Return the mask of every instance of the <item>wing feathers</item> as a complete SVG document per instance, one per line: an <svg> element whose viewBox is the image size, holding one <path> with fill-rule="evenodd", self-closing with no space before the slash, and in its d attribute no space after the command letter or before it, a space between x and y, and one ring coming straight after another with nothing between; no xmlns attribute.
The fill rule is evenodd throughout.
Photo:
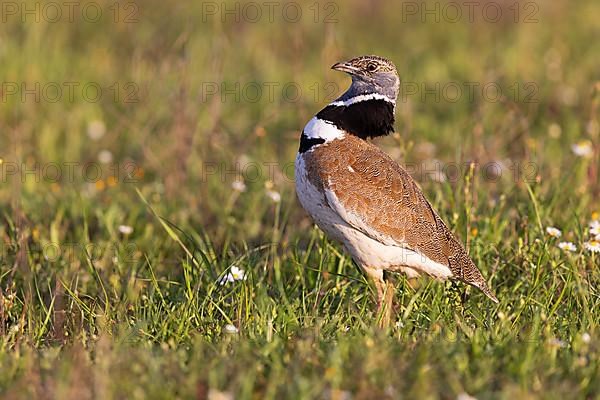
<svg viewBox="0 0 600 400"><path fill-rule="evenodd" d="M376 146L352 135L348 135L342 140L336 140L318 148L310 155L317 164L321 182L329 206L333 209L350 225L372 238L385 244L407 248L420 253L435 262L448 266L453 276L480 289L493 300L497 301L488 288L480 272L473 263L462 245L454 236L428 202L417 184L407 172Z"/></svg>

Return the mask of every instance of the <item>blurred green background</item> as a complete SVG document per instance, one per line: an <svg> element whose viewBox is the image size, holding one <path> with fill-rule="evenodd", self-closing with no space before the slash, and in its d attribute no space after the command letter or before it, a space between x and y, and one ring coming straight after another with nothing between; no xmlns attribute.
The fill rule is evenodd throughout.
<svg viewBox="0 0 600 400"><path fill-rule="evenodd" d="M469 393L483 398L592 397L598 396L599 258L588 223L599 216L600 3L593 0L448 2L444 1L234 2L169 1L100 2L2 2L0 30L0 392L5 398L173 398L314 398L455 397ZM296 202L292 168L302 127L317 111L347 89L349 77L329 69L332 63L362 54L377 54L395 61L403 81L395 134L376 142L411 171L448 224L465 242L502 303L495 309L477 294L461 301L463 288L422 280L412 284L398 277L398 322L390 333L377 332L370 288L338 246L326 241ZM576 252L561 251L545 228L560 227L564 241L574 242ZM220 285L233 266L245 270L246 280ZM536 340L514 341L519 331Z"/></svg>

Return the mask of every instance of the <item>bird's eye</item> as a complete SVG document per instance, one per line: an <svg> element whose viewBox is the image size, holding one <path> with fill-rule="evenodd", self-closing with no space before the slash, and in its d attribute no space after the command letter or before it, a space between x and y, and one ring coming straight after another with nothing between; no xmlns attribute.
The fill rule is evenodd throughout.
<svg viewBox="0 0 600 400"><path fill-rule="evenodd" d="M377 65L374 63L370 63L367 65L367 69L369 72L373 72L377 70Z"/></svg>

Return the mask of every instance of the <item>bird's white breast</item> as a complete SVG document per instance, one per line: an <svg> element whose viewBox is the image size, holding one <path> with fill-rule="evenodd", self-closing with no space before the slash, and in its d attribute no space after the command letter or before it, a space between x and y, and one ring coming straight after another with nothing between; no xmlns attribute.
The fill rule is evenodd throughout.
<svg viewBox="0 0 600 400"><path fill-rule="evenodd" d="M343 241L344 237L342 232L348 228L352 229L336 212L329 207L325 195L316 186L312 184L308 178L308 173L304 156L299 153L296 158L295 165L296 190L299 201L303 207L319 227L336 240Z"/></svg>

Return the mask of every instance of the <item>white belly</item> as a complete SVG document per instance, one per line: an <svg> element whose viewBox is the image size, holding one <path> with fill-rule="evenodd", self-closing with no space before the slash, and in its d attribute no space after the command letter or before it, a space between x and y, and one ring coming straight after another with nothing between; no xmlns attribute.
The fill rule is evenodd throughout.
<svg viewBox="0 0 600 400"><path fill-rule="evenodd" d="M349 225L329 206L325 197L308 179L303 157L299 154L296 159L295 167L296 189L300 203L315 222L329 237L342 243L357 264L366 269L380 269L405 272L409 277L419 276L418 270L432 276L443 279L448 277L451 273L448 267L439 264L416 252L406 248L398 246L387 245L375 240Z"/></svg>

